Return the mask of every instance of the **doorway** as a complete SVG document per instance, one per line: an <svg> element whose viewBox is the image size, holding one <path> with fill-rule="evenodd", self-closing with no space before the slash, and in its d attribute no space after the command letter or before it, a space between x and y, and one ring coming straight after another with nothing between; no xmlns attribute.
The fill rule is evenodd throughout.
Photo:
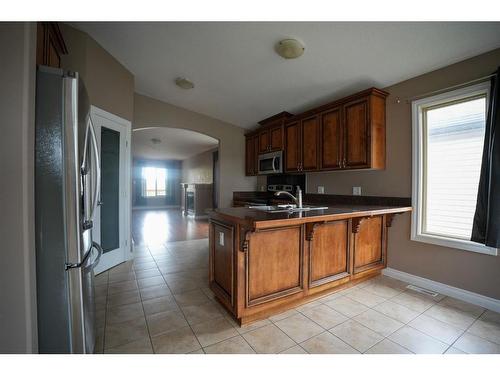
<svg viewBox="0 0 500 375"><path fill-rule="evenodd" d="M91 115L95 128L97 141L100 152L101 176L101 184L100 197L95 217L94 230L94 240L101 244L103 251L101 259L95 269L96 274L103 272L131 258L130 223L130 148L131 126L130 122L96 107L91 106Z"/></svg>

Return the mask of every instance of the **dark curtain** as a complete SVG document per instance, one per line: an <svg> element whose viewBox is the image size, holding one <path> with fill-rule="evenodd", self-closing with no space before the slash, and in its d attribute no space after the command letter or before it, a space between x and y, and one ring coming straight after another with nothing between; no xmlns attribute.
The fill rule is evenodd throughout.
<svg viewBox="0 0 500 375"><path fill-rule="evenodd" d="M499 111L500 97L499 76L500 66L491 81L490 99L485 132L485 137L476 209L474 217L471 240L495 248L500 248L500 115Z"/></svg>
<svg viewBox="0 0 500 375"><path fill-rule="evenodd" d="M176 160L158 160L134 159L133 168L133 206L151 206L174 205L178 205L178 191L180 188L181 162ZM142 167L152 167L167 168L167 174L166 187L167 189L166 196L162 197L144 197L142 193L145 182L142 176Z"/></svg>

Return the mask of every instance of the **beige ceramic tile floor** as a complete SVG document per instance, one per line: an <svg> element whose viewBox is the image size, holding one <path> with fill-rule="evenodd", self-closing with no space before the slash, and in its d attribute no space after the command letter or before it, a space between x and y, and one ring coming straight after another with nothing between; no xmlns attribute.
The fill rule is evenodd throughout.
<svg viewBox="0 0 500 375"><path fill-rule="evenodd" d="M405 354L418 353L500 353L500 314L445 296L433 298L406 289L406 284L384 276L375 278L351 288L330 295L308 304L245 327L239 327L215 300L207 286L208 240L195 240L169 243L165 245L137 247L134 261L124 263L96 277L97 333L96 353L241 353L274 353L295 354L318 353L391 353Z"/></svg>

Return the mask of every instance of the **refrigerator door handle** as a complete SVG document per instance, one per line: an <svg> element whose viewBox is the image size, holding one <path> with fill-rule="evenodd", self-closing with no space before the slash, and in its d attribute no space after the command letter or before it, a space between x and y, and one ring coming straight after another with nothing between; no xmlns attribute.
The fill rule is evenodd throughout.
<svg viewBox="0 0 500 375"><path fill-rule="evenodd" d="M92 242L92 246L86 253L82 259L81 262L77 263L67 263L65 264L65 268L66 270L83 267L93 251L94 248L98 250L98 254L96 258L90 265L86 266L85 265L85 269L91 270L92 269L98 264L103 253L103 249L102 248L98 243L94 242Z"/></svg>
<svg viewBox="0 0 500 375"><path fill-rule="evenodd" d="M99 204L99 198L101 179L101 175L100 158L96 135L95 132L91 117L89 115L86 132L85 134L83 162L82 164L81 171L82 175L86 175L89 173L88 162L87 145L90 140L94 153L96 168L96 173L94 187L94 191L92 197L92 204L91 209L86 222L85 221L83 225L84 229L88 229L92 228L92 222L94 215L96 209Z"/></svg>
<svg viewBox="0 0 500 375"><path fill-rule="evenodd" d="M91 117L89 116L90 127L89 128L91 135L91 139L94 152L95 161L96 165L96 176L95 189L93 197L93 201L92 210L90 214L90 220L92 220L95 212L97 208L99 200L101 179L101 173L100 158L97 140L94 128Z"/></svg>

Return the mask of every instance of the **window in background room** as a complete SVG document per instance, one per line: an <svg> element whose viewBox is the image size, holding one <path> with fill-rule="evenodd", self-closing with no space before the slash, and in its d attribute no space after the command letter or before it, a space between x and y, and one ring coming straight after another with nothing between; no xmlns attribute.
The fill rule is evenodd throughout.
<svg viewBox="0 0 500 375"><path fill-rule="evenodd" d="M142 177L144 181L143 186L143 197L157 197L166 195L167 168L149 167L142 167Z"/></svg>
<svg viewBox="0 0 500 375"><path fill-rule="evenodd" d="M470 241L481 167L489 89L489 82L445 93L413 102L413 196L414 208L412 224L412 239L419 241L485 253L492 253L497 251Z"/></svg>

